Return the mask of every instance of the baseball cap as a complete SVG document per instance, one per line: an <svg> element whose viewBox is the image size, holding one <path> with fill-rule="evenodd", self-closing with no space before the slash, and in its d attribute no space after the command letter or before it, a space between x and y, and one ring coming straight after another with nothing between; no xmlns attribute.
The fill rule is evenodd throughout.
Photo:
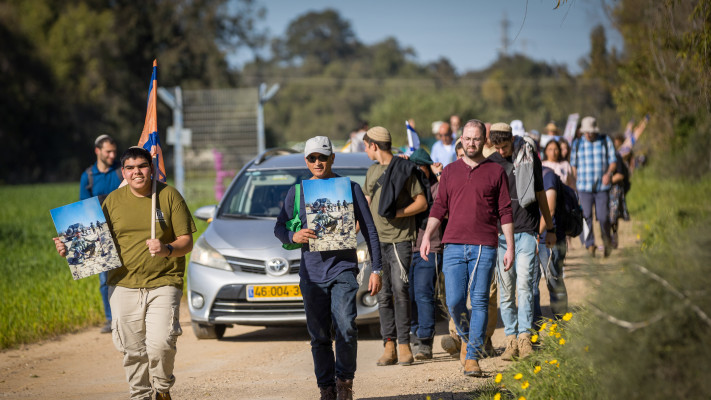
<svg viewBox="0 0 711 400"><path fill-rule="evenodd" d="M307 156L313 153L319 153L324 155L329 156L333 153L332 145L330 139L325 136L316 136L306 141L304 151L304 155Z"/></svg>

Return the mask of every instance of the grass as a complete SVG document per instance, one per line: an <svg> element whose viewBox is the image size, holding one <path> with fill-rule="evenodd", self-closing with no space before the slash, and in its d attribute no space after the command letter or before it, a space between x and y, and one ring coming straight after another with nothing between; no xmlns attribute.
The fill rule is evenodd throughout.
<svg viewBox="0 0 711 400"><path fill-rule="evenodd" d="M711 277L708 273L708 264L711 259L711 203L707 200L711 194L711 177L693 181L655 178L650 171L643 170L636 173L628 200L629 209L633 219L639 222L637 237L641 244L638 249L628 249L620 265L590 269L604 272L592 274L590 281L597 286L590 305L573 313L569 322L559 322L552 333L550 321L538 335L542 347L527 359L514 363L487 385L488 390L478 393L477 399L570 399L647 398L706 398L711 391L708 371L711 367L711 349L708 338L711 324L704 316L711 316ZM627 327L620 326L619 320L635 324Z"/></svg>
<svg viewBox="0 0 711 400"><path fill-rule="evenodd" d="M74 183L61 184L45 184L14 186L0 186L0 243L0 297L0 350L37 341L102 323L104 316L97 275L74 281L71 276L67 262L56 253L52 239L56 233L49 210L78 200L78 185ZM212 198L196 199L189 206L192 212L200 205L216 203ZM206 229L207 223L196 219L197 232L195 238Z"/></svg>

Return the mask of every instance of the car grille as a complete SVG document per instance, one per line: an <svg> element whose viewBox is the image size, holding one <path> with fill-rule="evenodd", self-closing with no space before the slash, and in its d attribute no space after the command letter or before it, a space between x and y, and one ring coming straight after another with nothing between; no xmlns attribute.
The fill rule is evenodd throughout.
<svg viewBox="0 0 711 400"><path fill-rule="evenodd" d="M247 316L258 315L304 315L304 310L303 301L250 302L246 300L246 285L228 285L221 288L216 297L210 312L210 318Z"/></svg>
<svg viewBox="0 0 711 400"><path fill-rule="evenodd" d="M237 257L225 256L228 263L232 266L233 270L242 272L266 275L265 261L261 260L242 258ZM289 260L290 265L289 274L299 274L300 260Z"/></svg>

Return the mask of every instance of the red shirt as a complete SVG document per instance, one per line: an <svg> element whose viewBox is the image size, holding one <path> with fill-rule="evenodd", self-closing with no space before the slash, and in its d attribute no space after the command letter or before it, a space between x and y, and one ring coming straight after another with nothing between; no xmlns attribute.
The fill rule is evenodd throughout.
<svg viewBox="0 0 711 400"><path fill-rule="evenodd" d="M445 215L449 214L449 220L442 241L444 243L483 245L497 247L498 243L497 221L504 225L513 222L510 196L508 188L508 179L504 169L496 163L486 159L473 169L460 159L448 165L443 171L439 184L438 195L432 207L429 215L442 221Z"/></svg>

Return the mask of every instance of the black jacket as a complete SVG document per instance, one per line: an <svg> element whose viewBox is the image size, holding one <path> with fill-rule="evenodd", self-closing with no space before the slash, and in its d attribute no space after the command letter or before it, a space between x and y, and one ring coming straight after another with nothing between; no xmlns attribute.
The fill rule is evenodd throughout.
<svg viewBox="0 0 711 400"><path fill-rule="evenodd" d="M391 219L395 218L397 209L396 201L400 193L403 189L408 179L414 174L423 188L423 193L426 197L428 206L427 210L416 215L416 221L418 229L424 223L425 225L429 214L429 210L433 201L429 181L426 177L423 171L420 170L415 163L395 155L383 174L375 184L381 187L379 208L378 209L378 214L386 218Z"/></svg>

